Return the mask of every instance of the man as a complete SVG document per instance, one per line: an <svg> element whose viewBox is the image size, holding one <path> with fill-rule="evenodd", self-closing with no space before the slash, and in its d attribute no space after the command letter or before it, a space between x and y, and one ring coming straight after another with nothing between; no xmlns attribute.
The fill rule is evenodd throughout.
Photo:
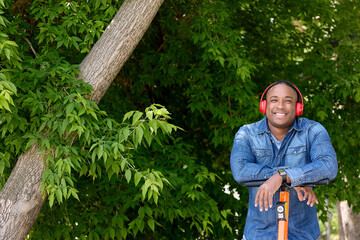
<svg viewBox="0 0 360 240"><path fill-rule="evenodd" d="M328 134L322 125L309 119L296 117L302 114L303 104L301 93L291 82L281 81L272 84L264 92L260 104L260 111L267 114L261 121L241 127L235 136L234 143L230 159L232 173L235 180L241 184L245 182L264 179L269 179L258 188L249 188L249 204L243 239L250 240L272 240L277 239L277 226L276 211L274 205L279 199L279 189L284 181L291 187L289 206L288 240L316 240L320 235L316 209L314 205L318 201L311 187L296 187L302 184L327 179L331 180L336 177L338 165L335 152ZM266 100L262 100L265 94Z"/></svg>

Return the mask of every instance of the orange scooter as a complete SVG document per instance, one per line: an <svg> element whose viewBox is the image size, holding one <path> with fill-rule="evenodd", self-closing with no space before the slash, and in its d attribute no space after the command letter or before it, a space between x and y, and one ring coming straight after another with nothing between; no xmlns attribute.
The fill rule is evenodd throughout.
<svg viewBox="0 0 360 240"><path fill-rule="evenodd" d="M280 190L279 202L277 202L276 207L276 211L278 223L278 240L287 240L288 238L288 228L289 206L289 195L290 187L285 183L281 185ZM307 186L311 186L313 187L317 185L328 185L329 180L325 179L317 182L307 183L300 186L301 187ZM258 187L262 185L266 180L262 180L260 181L253 181L244 183L245 188L246 187Z"/></svg>

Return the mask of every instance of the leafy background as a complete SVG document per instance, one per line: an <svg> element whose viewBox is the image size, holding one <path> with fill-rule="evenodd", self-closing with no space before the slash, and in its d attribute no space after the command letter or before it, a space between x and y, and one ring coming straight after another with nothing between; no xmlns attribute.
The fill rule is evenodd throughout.
<svg viewBox="0 0 360 240"><path fill-rule="evenodd" d="M258 111L259 98L266 86L275 81L288 80L296 84L303 94L305 103L304 116L322 123L328 131L337 153L340 168L337 178L327 187L316 189L320 204L318 208L324 213L339 200L347 199L357 212L360 207L356 200L359 189L359 107L360 97L359 74L359 4L351 1L243 1L173 0L165 1L144 37L98 106L87 99L92 87L77 80L78 73L77 66L98 39L121 5L123 1L109 0L72 1L52 0L18 1L0 0L0 132L3 143L0 147L0 181L2 187L20 154L36 142L49 157L49 165L43 176L43 189L49 196L28 239L74 239L122 239L126 238L157 239L228 239L241 237L247 209L247 190L233 180L229 164L229 157L235 132L243 125L259 120L263 117ZM230 194L225 194L224 186L228 187ZM324 206L325 199L329 199L329 206Z"/></svg>

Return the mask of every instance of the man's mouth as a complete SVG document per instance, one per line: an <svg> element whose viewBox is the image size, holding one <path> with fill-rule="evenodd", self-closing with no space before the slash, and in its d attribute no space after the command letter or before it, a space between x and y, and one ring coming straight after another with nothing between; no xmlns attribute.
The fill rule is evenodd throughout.
<svg viewBox="0 0 360 240"><path fill-rule="evenodd" d="M273 114L277 116L285 116L287 114L285 113L278 113L274 112Z"/></svg>

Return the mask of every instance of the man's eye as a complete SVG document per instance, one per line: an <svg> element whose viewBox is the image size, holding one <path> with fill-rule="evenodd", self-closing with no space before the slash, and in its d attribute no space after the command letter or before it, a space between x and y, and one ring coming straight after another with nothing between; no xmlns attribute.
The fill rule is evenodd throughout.
<svg viewBox="0 0 360 240"><path fill-rule="evenodd" d="M288 103L292 103L292 101L291 100L287 100L284 102Z"/></svg>
<svg viewBox="0 0 360 240"><path fill-rule="evenodd" d="M276 103L278 101L276 99L272 99L271 101L272 103Z"/></svg>

